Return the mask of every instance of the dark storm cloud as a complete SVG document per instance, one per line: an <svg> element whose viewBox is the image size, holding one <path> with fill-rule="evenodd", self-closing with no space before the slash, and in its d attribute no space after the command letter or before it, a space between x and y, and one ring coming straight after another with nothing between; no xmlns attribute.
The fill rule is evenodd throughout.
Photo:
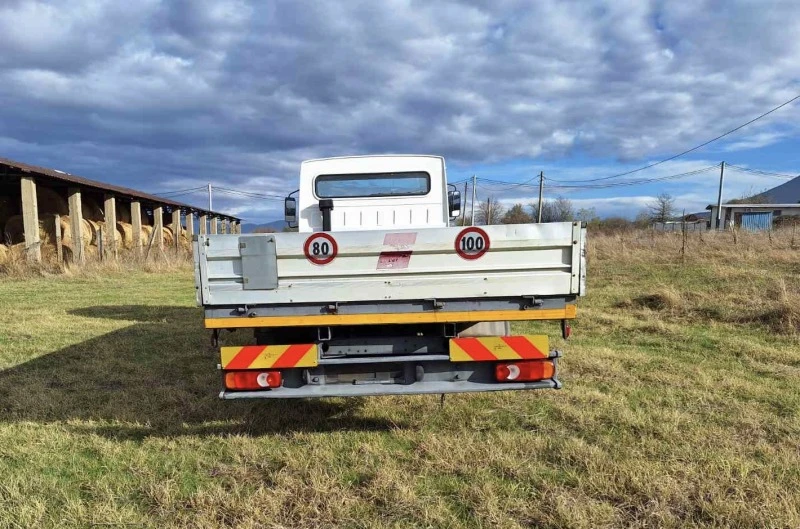
<svg viewBox="0 0 800 529"><path fill-rule="evenodd" d="M367 152L421 152L443 154L458 163L499 161L540 156L550 159L574 152L628 160L680 149L736 124L793 95L800 72L800 44L792 36L800 29L800 15L792 3L714 2L649 3L636 0L591 3L523 2L374 2L141 0L136 2L73 0L55 3L18 0L0 6L0 154L150 190L197 186L210 180L280 193L291 188L296 165L302 158ZM762 143L782 136L756 130Z"/></svg>

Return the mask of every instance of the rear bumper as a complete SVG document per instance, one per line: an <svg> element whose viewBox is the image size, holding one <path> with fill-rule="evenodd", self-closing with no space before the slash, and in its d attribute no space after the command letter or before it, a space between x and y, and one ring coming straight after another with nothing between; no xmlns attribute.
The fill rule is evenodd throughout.
<svg viewBox="0 0 800 529"><path fill-rule="evenodd" d="M221 399L330 397L452 393L541 389L559 389L558 368L559 351L549 351L549 341L546 335L490 336L489 337L437 338L428 344L419 337L398 338L396 345L401 354L386 354L387 343L373 343L367 339L355 339L354 343L333 341L325 343L328 347L313 343L286 345L273 345L222 347L220 369L224 373L265 370L280 371L282 379L279 387L259 389L253 385L241 386L239 390L224 389L220 394ZM553 369L546 374L526 377L527 382L507 382L496 374L496 366L502 362L550 363ZM449 355L439 351L414 354L421 346L435 348L449 347ZM238 387L232 383L225 388ZM387 345L395 345L390 338Z"/></svg>
<svg viewBox="0 0 800 529"><path fill-rule="evenodd" d="M334 385L303 386L298 388L279 388L275 390L263 391L224 391L220 392L220 398L225 400L244 399L318 398L333 397L428 394L436 394L537 389L561 389L561 384L558 379L554 378L540 381L523 383L480 383L468 381L443 382L439 381L427 382L423 381L405 385L398 384Z"/></svg>

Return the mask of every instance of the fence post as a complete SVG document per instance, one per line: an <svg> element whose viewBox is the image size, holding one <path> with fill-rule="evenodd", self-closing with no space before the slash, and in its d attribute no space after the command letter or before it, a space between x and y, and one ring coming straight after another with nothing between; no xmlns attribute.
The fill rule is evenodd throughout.
<svg viewBox="0 0 800 529"><path fill-rule="evenodd" d="M98 227L98 240L97 238L98 246L98 253L100 261L105 261L104 250L104 244L103 229L102 225Z"/></svg>
<svg viewBox="0 0 800 529"><path fill-rule="evenodd" d="M156 237L157 233L155 229L151 230L151 234L147 245L146 250L144 257L144 261L146 262L149 256L154 239Z"/></svg>
<svg viewBox="0 0 800 529"><path fill-rule="evenodd" d="M63 260L63 249L61 228L60 215L58 214L54 214L54 222L55 244L57 252L57 260L58 264L62 264Z"/></svg>
<svg viewBox="0 0 800 529"><path fill-rule="evenodd" d="M83 234L84 224L83 226L82 205L81 192L79 188L70 188L68 192L69 194L68 201L70 225L70 230L72 241L72 259L73 263L83 263L85 256Z"/></svg>
<svg viewBox="0 0 800 529"><path fill-rule="evenodd" d="M27 259L31 261L41 262L41 245L39 229L38 207L37 200L37 187L36 180L31 177L21 177L20 181L23 222L25 249Z"/></svg>
<svg viewBox="0 0 800 529"><path fill-rule="evenodd" d="M681 226L682 228L682 240L681 257L682 261L685 261L686 246L687 238L687 233L685 217L685 210L684 208Z"/></svg>
<svg viewBox="0 0 800 529"><path fill-rule="evenodd" d="M112 259L117 259L117 247L118 243L116 235L116 226L117 220L115 195L110 194L106 194L104 201L104 213L106 233L107 240L106 245Z"/></svg>

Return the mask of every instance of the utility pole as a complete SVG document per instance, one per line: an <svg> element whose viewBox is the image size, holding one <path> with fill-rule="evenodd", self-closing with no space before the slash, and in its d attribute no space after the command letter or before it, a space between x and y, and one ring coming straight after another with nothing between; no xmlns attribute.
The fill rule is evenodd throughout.
<svg viewBox="0 0 800 529"><path fill-rule="evenodd" d="M475 211L476 189L476 175L472 175L472 191L471 214L471 225L474 226L475 224L475 214L474 216Z"/></svg>
<svg viewBox="0 0 800 529"><path fill-rule="evenodd" d="M464 203L462 208L461 217L461 224L463 227L466 223L466 202L467 196L468 182L465 182L464 187L465 185L464 190L463 199Z"/></svg>
<svg viewBox="0 0 800 529"><path fill-rule="evenodd" d="M209 211L213 211L212 200L212 186L209 182L207 187L208 191L208 205Z"/></svg>
<svg viewBox="0 0 800 529"><path fill-rule="evenodd" d="M537 223L542 223L542 217L543 195L543 181L544 183L543 171L541 171L539 177L540 177L539 188L538 208L537 215Z"/></svg>
<svg viewBox="0 0 800 529"><path fill-rule="evenodd" d="M724 176L725 161L722 161L720 167L720 176L718 197L717 206L716 229L719 230L721 229L721 209L723 188Z"/></svg>

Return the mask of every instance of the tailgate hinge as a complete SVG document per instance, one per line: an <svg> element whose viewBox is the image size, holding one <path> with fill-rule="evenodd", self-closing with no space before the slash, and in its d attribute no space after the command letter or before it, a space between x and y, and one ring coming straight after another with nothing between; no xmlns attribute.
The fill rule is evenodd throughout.
<svg viewBox="0 0 800 529"><path fill-rule="evenodd" d="M441 301L439 301L435 298L426 298L424 301L430 302L432 305L432 309L435 311L443 309L445 305L445 303Z"/></svg>
<svg viewBox="0 0 800 529"><path fill-rule="evenodd" d="M532 295L522 295L524 302L521 307L522 310L528 310L543 306L543 302L541 299L537 299Z"/></svg>

